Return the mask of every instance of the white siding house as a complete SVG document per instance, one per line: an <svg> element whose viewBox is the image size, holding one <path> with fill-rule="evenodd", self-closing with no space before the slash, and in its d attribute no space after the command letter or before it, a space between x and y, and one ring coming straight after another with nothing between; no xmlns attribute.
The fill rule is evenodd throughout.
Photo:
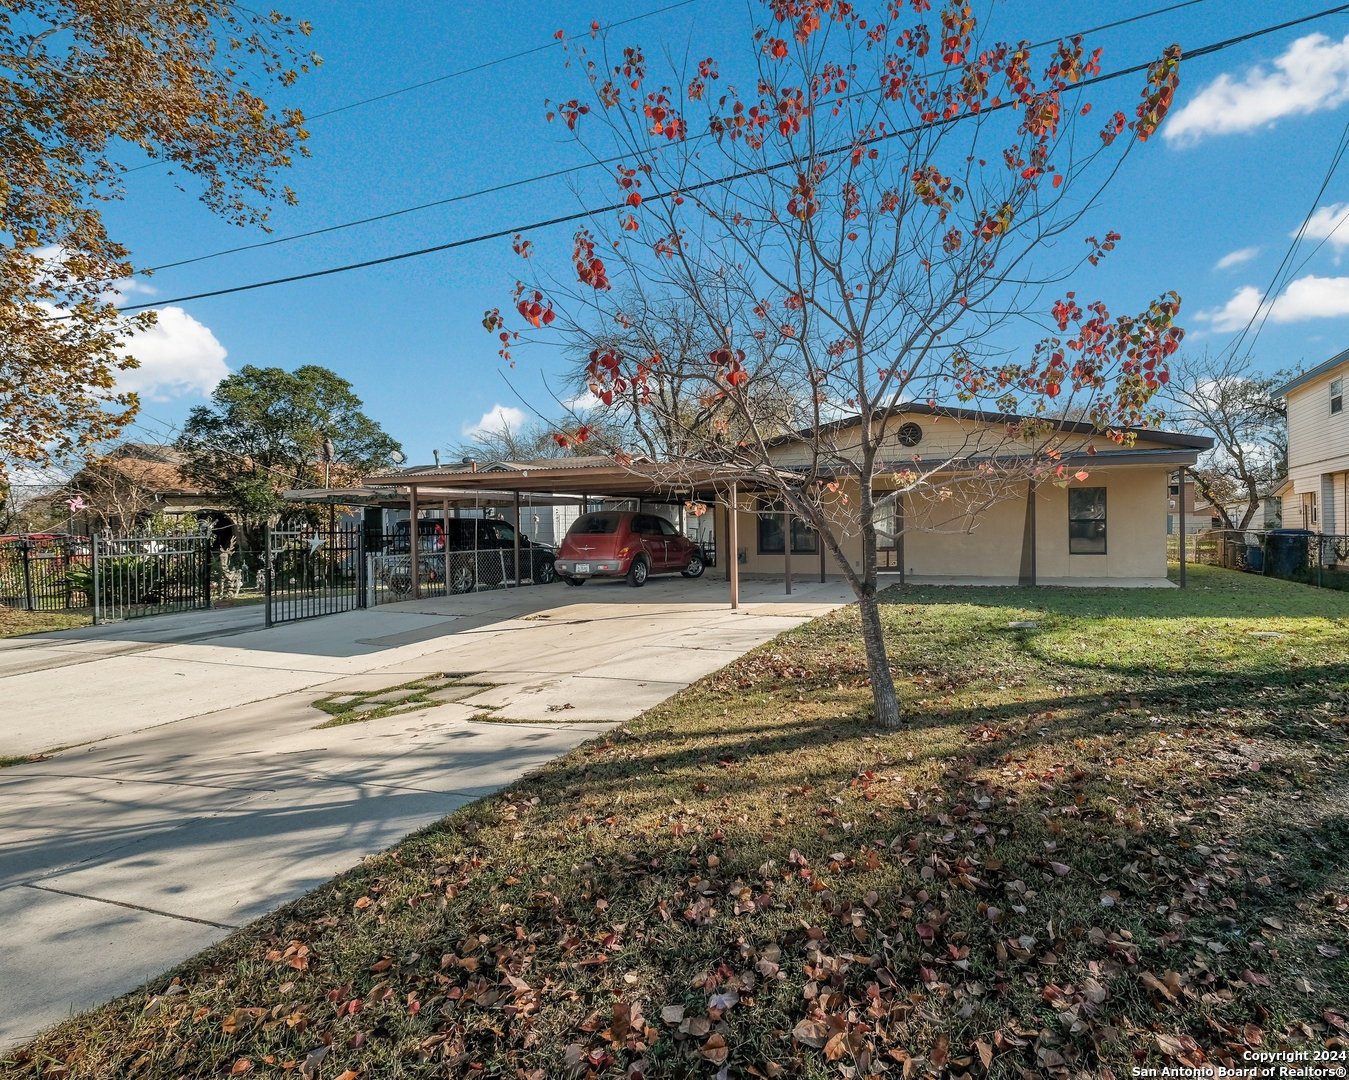
<svg viewBox="0 0 1349 1080"><path fill-rule="evenodd" d="M1349 380L1349 349L1275 390L1274 395L1287 401L1288 451L1288 479L1279 492L1283 495L1282 526L1307 529L1328 534L1349 534L1349 412L1345 408L1345 387Z"/></svg>

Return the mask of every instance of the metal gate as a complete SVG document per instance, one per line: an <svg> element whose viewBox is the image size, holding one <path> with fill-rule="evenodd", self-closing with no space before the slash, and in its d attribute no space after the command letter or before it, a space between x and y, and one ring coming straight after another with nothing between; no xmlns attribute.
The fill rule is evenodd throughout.
<svg viewBox="0 0 1349 1080"><path fill-rule="evenodd" d="M267 529L265 535L265 625L269 627L281 623L342 612L365 606L363 529L359 526L330 529Z"/></svg>
<svg viewBox="0 0 1349 1080"><path fill-rule="evenodd" d="M29 611L55 611L84 609L90 605L90 589L91 543L88 537L62 535L20 537L13 540L0 541L0 606Z"/></svg>
<svg viewBox="0 0 1349 1080"><path fill-rule="evenodd" d="M180 535L116 537L96 535L90 538L91 559L87 585L74 570L67 575L71 582L82 585L91 595L94 624L210 607L211 536L208 531Z"/></svg>

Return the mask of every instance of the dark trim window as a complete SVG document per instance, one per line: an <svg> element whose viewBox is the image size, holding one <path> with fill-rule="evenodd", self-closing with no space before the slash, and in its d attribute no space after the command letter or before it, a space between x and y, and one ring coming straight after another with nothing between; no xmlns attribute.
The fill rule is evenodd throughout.
<svg viewBox="0 0 1349 1080"><path fill-rule="evenodd" d="M780 500L760 499L757 507L758 521L758 553L762 555L784 554L783 521L783 505ZM809 523L797 516L792 517L792 554L812 554L817 552L817 534Z"/></svg>
<svg viewBox="0 0 1349 1080"><path fill-rule="evenodd" d="M1343 408L1343 379L1336 379L1331 381L1329 385L1330 395L1330 413L1335 414L1341 412Z"/></svg>
<svg viewBox="0 0 1349 1080"><path fill-rule="evenodd" d="M1102 487L1085 487L1068 489L1069 545L1069 554L1106 554L1106 489Z"/></svg>

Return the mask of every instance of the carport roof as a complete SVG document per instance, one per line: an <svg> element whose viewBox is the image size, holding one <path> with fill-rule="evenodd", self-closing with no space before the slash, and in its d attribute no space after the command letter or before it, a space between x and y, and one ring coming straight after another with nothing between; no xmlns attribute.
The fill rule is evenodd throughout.
<svg viewBox="0 0 1349 1080"><path fill-rule="evenodd" d="M711 495L715 483L744 478L740 471L722 473L716 466L660 466L643 457L624 462L605 456L588 456L485 463L476 469L462 465L399 470L365 477L366 486L418 487L419 494L440 487L460 489L470 493L488 490L568 494L631 498L648 497L667 498Z"/></svg>

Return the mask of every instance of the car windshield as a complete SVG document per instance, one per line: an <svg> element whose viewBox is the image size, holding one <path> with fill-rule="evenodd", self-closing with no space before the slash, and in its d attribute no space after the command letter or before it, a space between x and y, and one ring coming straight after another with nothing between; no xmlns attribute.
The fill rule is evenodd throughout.
<svg viewBox="0 0 1349 1080"><path fill-rule="evenodd" d="M568 535L606 535L616 533L621 519L621 514L617 512L599 512L586 514L579 518L568 530Z"/></svg>

